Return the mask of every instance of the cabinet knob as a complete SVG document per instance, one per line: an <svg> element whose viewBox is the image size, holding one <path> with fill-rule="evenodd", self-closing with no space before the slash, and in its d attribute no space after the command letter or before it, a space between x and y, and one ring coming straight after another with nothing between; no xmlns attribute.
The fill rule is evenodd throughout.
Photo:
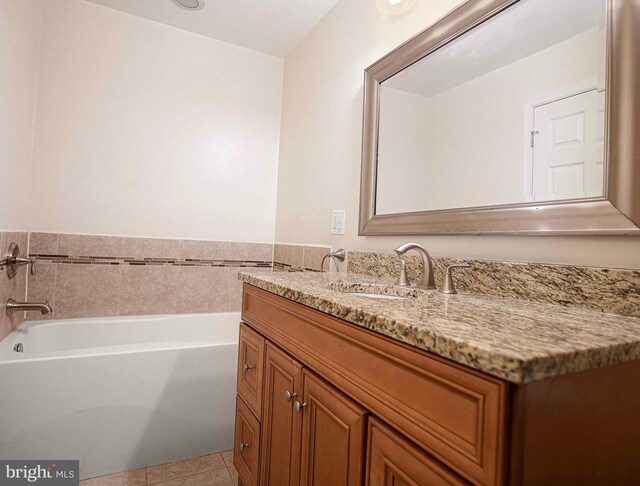
<svg viewBox="0 0 640 486"><path fill-rule="evenodd" d="M285 393L285 399L287 402L291 402L291 400L297 396L297 393L291 393L291 392L287 390Z"/></svg>
<svg viewBox="0 0 640 486"><path fill-rule="evenodd" d="M294 409L297 413L301 413L308 405L307 403L301 403L298 401L297 400L294 404Z"/></svg>
<svg viewBox="0 0 640 486"><path fill-rule="evenodd" d="M243 367L245 373L252 369L253 367L254 366L245 363Z"/></svg>
<svg viewBox="0 0 640 486"><path fill-rule="evenodd" d="M241 452L242 452L247 448L251 445L250 444L242 442L241 441L239 447Z"/></svg>

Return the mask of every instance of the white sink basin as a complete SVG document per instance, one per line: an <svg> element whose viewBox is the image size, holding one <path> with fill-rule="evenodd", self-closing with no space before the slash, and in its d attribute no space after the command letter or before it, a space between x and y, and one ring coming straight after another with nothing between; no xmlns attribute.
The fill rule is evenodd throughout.
<svg viewBox="0 0 640 486"><path fill-rule="evenodd" d="M408 300L412 297L408 297L393 295L389 295L377 293L367 292L348 291L344 291L341 293L348 294L363 297L376 299L393 300Z"/></svg>

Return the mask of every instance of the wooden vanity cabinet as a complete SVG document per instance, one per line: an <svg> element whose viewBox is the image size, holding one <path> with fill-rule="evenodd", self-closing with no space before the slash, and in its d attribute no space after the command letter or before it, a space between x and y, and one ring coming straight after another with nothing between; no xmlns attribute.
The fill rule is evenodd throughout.
<svg viewBox="0 0 640 486"><path fill-rule="evenodd" d="M234 461L242 484L279 486L432 485L567 485L634 484L640 476L640 422L636 413L640 408L640 360L546 379L518 386L439 357L247 284L244 285L240 338L236 435Z"/></svg>

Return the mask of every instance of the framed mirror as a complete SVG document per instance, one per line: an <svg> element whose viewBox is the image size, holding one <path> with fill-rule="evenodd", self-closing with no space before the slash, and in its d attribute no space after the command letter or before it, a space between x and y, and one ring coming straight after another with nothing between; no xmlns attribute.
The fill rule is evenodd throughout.
<svg viewBox="0 0 640 486"><path fill-rule="evenodd" d="M365 70L363 137L359 235L439 234L640 234L640 2L633 0L470 0Z"/></svg>

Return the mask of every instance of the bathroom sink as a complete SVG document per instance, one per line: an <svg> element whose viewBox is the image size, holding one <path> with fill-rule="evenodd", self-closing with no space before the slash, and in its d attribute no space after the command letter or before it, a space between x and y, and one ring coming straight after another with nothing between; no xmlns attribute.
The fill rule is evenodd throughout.
<svg viewBox="0 0 640 486"><path fill-rule="evenodd" d="M331 290L350 295L373 299L390 300L410 300L415 298L422 297L426 295L424 290L413 287L405 287L384 283L349 283L344 282L340 283L335 283L329 286Z"/></svg>
<svg viewBox="0 0 640 486"><path fill-rule="evenodd" d="M371 292L365 292L344 290L340 292L345 294L349 294L357 296L375 299L392 300L408 300L413 298L409 296L389 295L379 293Z"/></svg>

